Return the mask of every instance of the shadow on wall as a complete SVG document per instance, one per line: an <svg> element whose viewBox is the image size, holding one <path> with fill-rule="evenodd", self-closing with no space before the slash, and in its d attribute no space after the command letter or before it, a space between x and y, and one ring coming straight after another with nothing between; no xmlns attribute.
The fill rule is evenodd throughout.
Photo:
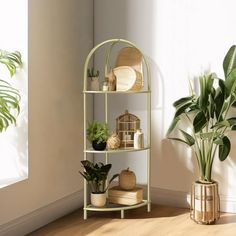
<svg viewBox="0 0 236 236"><path fill-rule="evenodd" d="M194 181L197 175L197 163L192 152L191 148L181 143L174 141L168 140L165 136L165 129L169 124L165 124L165 80L163 75L159 67L154 61L150 59L150 65L152 73L152 141L152 186L159 187L165 189L186 191L186 185L190 192L192 181ZM178 135L176 133L174 136ZM175 189L172 188L175 186ZM185 125L184 123L181 125Z"/></svg>

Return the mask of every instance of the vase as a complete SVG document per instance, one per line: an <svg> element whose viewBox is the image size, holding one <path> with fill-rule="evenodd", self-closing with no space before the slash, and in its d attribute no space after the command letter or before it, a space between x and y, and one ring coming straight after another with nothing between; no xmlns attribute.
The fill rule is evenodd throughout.
<svg viewBox="0 0 236 236"><path fill-rule="evenodd" d="M103 207L106 203L106 193L91 193L91 204L96 207Z"/></svg>
<svg viewBox="0 0 236 236"><path fill-rule="evenodd" d="M106 149L106 145L107 143L106 142L102 142L98 143L97 141L92 141L92 146L94 150L102 151Z"/></svg>
<svg viewBox="0 0 236 236"><path fill-rule="evenodd" d="M218 190L218 184L216 181L208 182L195 181L192 185L191 200L190 216L192 220L193 220L197 223L202 224L214 224L220 217L220 202Z"/></svg>

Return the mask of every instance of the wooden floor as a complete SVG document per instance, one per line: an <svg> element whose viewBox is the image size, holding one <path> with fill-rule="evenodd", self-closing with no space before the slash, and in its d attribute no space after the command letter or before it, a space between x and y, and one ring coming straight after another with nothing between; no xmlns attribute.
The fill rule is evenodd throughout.
<svg viewBox="0 0 236 236"><path fill-rule="evenodd" d="M89 212L89 216L88 220L83 220L83 213L81 209L48 225L30 234L32 236L101 236L169 236L236 236L236 214L222 214L220 220L214 225L198 225L189 218L189 213L188 209L184 209L152 205L152 211L148 214L145 207L125 212L125 219L120 219L120 214L116 212L107 213L109 212Z"/></svg>

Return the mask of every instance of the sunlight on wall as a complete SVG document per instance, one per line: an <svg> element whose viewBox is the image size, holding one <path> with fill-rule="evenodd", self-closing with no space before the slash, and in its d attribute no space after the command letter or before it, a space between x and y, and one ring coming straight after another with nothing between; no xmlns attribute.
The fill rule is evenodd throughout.
<svg viewBox="0 0 236 236"><path fill-rule="evenodd" d="M17 119L17 126L11 126L4 132L0 134L0 188L24 179L28 177L28 97L27 71L26 64L27 66L28 44L28 0L0 0L0 7L1 11L0 18L0 30L1 34L0 41L0 49L10 51L14 51L16 50L21 52L24 64L24 68L16 74L14 78L9 78L9 74L1 70L0 73L1 78L6 79L11 85L19 90L21 95L21 112Z"/></svg>

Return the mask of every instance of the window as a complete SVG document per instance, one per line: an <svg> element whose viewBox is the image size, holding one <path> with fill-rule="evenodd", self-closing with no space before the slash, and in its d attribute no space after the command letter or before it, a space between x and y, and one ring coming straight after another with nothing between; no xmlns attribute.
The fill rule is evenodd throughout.
<svg viewBox="0 0 236 236"><path fill-rule="evenodd" d="M19 90L21 97L20 107L21 111L17 119L17 126L11 125L7 130L0 133L0 188L27 178L28 176L28 101L27 62L28 58L27 57L28 44L27 40L28 36L28 0L0 0L0 7L1 11L0 18L0 49L10 51L20 51L24 65L23 69L16 74L13 78L10 78L8 73L4 72L3 67L0 67L0 77L8 81L11 85Z"/></svg>

